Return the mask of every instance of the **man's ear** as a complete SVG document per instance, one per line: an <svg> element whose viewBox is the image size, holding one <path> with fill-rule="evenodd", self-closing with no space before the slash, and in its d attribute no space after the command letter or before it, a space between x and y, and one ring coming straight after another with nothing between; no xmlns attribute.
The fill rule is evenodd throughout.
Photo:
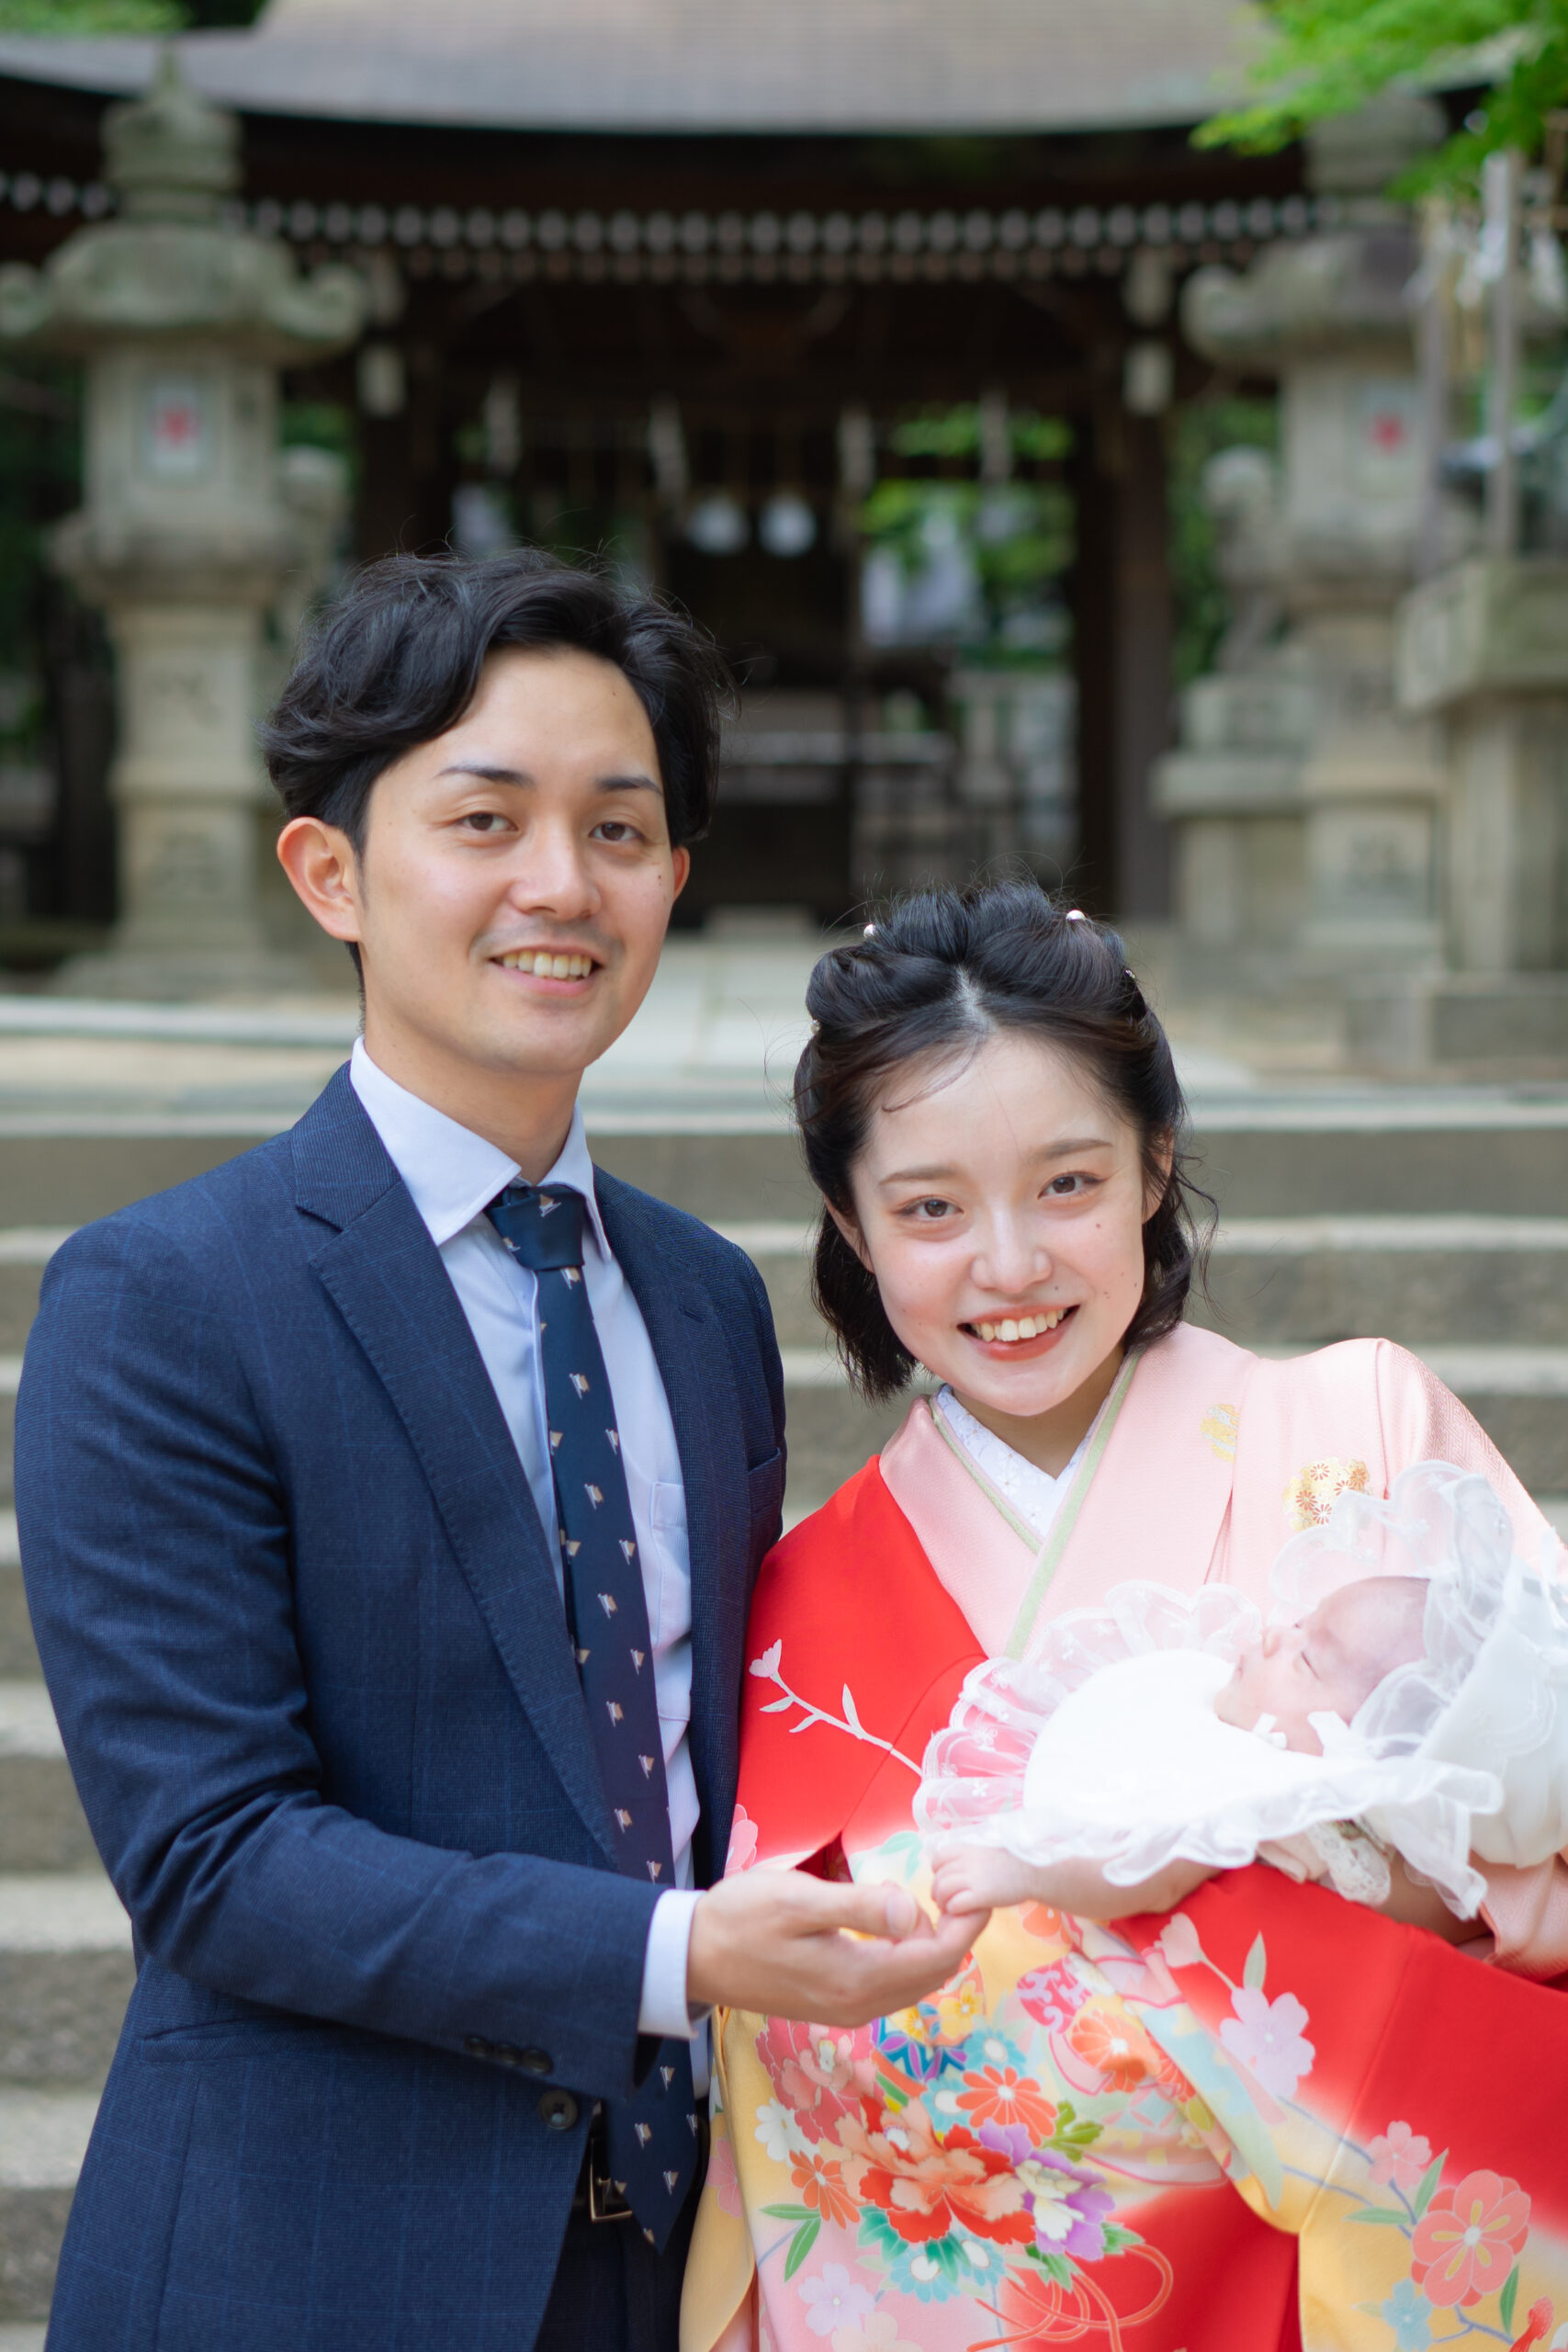
<svg viewBox="0 0 1568 2352"><path fill-rule="evenodd" d="M691 854L687 847L682 846L672 850L673 886L672 898L678 899L686 886L691 871Z"/></svg>
<svg viewBox="0 0 1568 2352"><path fill-rule="evenodd" d="M299 898L318 924L331 936L344 942L359 943L361 928L359 865L346 832L308 815L295 819L284 827L276 842L276 855Z"/></svg>
<svg viewBox="0 0 1568 2352"><path fill-rule="evenodd" d="M874 1274L874 1270L859 1227L854 1219L841 1211L829 1201L826 1204L827 1212L842 1237L867 1272Z"/></svg>

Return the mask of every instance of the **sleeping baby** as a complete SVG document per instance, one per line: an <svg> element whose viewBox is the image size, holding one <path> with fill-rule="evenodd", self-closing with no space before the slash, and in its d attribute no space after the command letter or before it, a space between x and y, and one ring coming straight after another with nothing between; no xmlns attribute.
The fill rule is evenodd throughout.
<svg viewBox="0 0 1568 2352"><path fill-rule="evenodd" d="M931 1741L914 1813L931 1851L937 1905L954 1914L1031 1901L1099 1918L1168 1909L1213 1872L1259 1860L1462 1940L1485 1932L1473 1922L1486 1887L1474 1861L1529 1866L1568 1845L1568 1617L1549 1539L1538 1570L1513 1556L1509 1521L1484 1480L1434 1462L1404 1473L1386 1503L1346 1492L1325 1524L1294 1540L1274 1563L1270 1621L1228 1586L1207 1587L1191 1599L1150 1582L1116 1587L1104 1608L1055 1620L1026 1662L991 1661L968 1676L948 1725Z"/></svg>

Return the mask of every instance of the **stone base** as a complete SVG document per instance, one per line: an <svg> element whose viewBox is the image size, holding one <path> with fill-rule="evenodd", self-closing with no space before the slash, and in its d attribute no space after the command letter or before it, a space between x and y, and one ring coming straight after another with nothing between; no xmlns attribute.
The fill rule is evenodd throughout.
<svg viewBox="0 0 1568 2352"><path fill-rule="evenodd" d="M1396 1075L1439 1071L1481 1077L1568 1076L1568 972L1493 974L1463 974L1368 979L1352 984L1346 996L1346 1043L1348 1058L1358 1068Z"/></svg>
<svg viewBox="0 0 1568 2352"><path fill-rule="evenodd" d="M158 949L128 946L72 957L51 977L50 990L68 996L137 1001L218 1001L300 993L321 995L322 972L307 958L262 947L226 952L219 948Z"/></svg>

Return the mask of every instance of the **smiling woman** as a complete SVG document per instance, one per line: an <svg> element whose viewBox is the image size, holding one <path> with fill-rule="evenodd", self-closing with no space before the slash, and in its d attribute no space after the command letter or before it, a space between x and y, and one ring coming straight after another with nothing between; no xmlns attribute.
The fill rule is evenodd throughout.
<svg viewBox="0 0 1568 2352"><path fill-rule="evenodd" d="M858 1385L874 1397L896 1393L918 1361L947 1382L975 1417L1055 1476L1097 1412L1126 1350L1157 1338L1179 1320L1198 1258L1195 1193L1180 1159L1185 1110L1168 1045L1111 934L1055 906L1030 884L912 899L857 945L824 958L814 973L807 1004L818 1024L796 1075L796 1105L809 1166L825 1201L814 1266L816 1295Z"/></svg>
<svg viewBox="0 0 1568 2352"><path fill-rule="evenodd" d="M808 1164L824 1199L815 1286L852 1378L878 1396L934 1375L885 1449L764 1561L750 1614L733 1871L786 1866L938 1900L943 1930L969 1914L931 1873L914 1810L927 1744L958 1731L970 1672L1067 1649L1130 1579L1153 1579L1173 1610L1267 1604L1274 1555L1345 1492L1380 1497L1409 1464L1441 1458L1485 1476L1531 1559L1551 1532L1480 1430L1420 1364L1382 1340L1356 1340L1294 1362L1266 1362L1182 1319L1200 1250L1170 1047L1113 935L1025 884L916 896L817 965L795 1102ZM1568 2191L1538 2052L1568 2067L1568 2013L1558 1996L1486 1968L1422 1929L1395 1877L1382 1917L1261 1864L1137 1895L1172 1917L1108 1921L1091 1889L1029 1901L1000 1892L961 1970L935 1996L842 2037L735 2009L723 2018L714 2154L687 2278L683 2352L811 2352L840 2279L869 2302L832 2341L946 2352L1095 2339L1239 2352L1377 2352L1391 2312L1435 2302L1420 2198L1479 2207L1476 2178L1532 2202L1515 2285L1475 2321L1507 2341L1511 2312L1544 2296L1568 2313ZM1545 1976L1568 1968L1568 1873L1554 1860L1529 1871L1484 1863L1484 1920L1506 1968ZM1258 1655L1269 1706L1290 1712L1293 1662L1337 1633L1316 1618ZM1086 1769L1139 1818L1153 1800L1146 1740L1138 1759L1111 1746ZM986 1723L961 1786L980 1793L1019 1752L1013 1718ZM1421 2138L1416 2198L1394 2212L1380 2151L1407 2127ZM1151 1776L1173 1784L1184 1760L1171 1736ZM1508 2269L1500 2258L1476 2294L1502 2295Z"/></svg>

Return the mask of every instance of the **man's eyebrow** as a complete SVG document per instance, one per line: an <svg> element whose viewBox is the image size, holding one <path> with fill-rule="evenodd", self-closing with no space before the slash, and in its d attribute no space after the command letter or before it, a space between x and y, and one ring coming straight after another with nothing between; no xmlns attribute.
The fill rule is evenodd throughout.
<svg viewBox="0 0 1568 2352"><path fill-rule="evenodd" d="M478 761L461 761L448 764L436 773L442 777L469 776L481 781L525 787L532 786L536 780L528 772ZM595 779L595 789L606 794L623 790L649 790L663 797L661 783L643 772L605 775Z"/></svg>

